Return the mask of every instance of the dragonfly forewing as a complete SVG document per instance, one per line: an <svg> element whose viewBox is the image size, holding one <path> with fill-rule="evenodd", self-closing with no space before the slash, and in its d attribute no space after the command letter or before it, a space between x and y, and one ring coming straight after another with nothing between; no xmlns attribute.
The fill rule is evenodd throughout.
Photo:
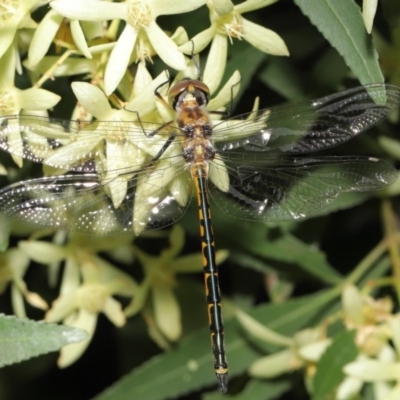
<svg viewBox="0 0 400 400"><path fill-rule="evenodd" d="M373 84L354 88L317 99L279 106L235 117L235 121L230 120L222 122L214 128L214 137L217 148L222 151L227 151L239 148L249 151L278 151L286 153L305 153L323 150L344 143L362 132L371 128L383 120L395 109L399 107L400 101L400 88L394 85L382 84Z"/></svg>

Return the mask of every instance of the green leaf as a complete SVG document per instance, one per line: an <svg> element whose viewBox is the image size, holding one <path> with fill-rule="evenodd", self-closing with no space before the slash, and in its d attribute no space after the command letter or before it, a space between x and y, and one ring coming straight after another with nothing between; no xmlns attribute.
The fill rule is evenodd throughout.
<svg viewBox="0 0 400 400"><path fill-rule="evenodd" d="M224 226L224 237L218 242L221 247L227 246L229 248L245 250L259 256L290 264L294 264L326 283L333 284L340 282L341 277L337 271L331 267L326 258L325 254L315 246L306 244L289 233L285 233L275 238L268 238L269 229L266 225L258 223L238 222L238 220L226 216L225 220L220 226ZM219 221L221 214L215 220L215 226L220 225Z"/></svg>
<svg viewBox="0 0 400 400"><path fill-rule="evenodd" d="M248 249L255 253L264 257L269 257L287 263L294 263L299 266L304 270L324 282L332 284L340 282L341 278L338 272L332 268L326 259L326 255L319 249L315 246L306 244L289 233L287 233L272 241L256 248Z"/></svg>
<svg viewBox="0 0 400 400"><path fill-rule="evenodd" d="M93 400L116 400L130 398L135 399L158 400L169 398L175 398L207 386L216 386L216 379L213 370L208 326L195 331L179 342L176 349L168 353L155 357L133 370L129 374L98 396ZM281 333L290 335L315 320L318 315L338 294L331 290L291 300L285 303L257 307L255 311L251 311L250 315ZM235 319L225 320L225 336L229 367L229 378L235 377L245 372L251 363L260 357L261 353L244 337L243 332Z"/></svg>
<svg viewBox="0 0 400 400"><path fill-rule="evenodd" d="M311 323L321 312L325 308L340 295L340 289L330 289L328 290L322 290L318 293L292 299L280 304L272 304L262 305L258 307L253 311L248 313L262 323L282 334L291 335Z"/></svg>
<svg viewBox="0 0 400 400"><path fill-rule="evenodd" d="M132 371L117 383L95 398L95 400L115 400L131 398L135 399L158 400L169 398L175 398L206 386L216 386L216 379L213 367L208 326L204 326L204 328L197 330L181 341L175 350L153 358ZM230 363L229 375L230 377L243 373L250 363L255 361L258 356L257 352L246 344L240 334L236 321L230 320L225 323L226 333L226 345Z"/></svg>
<svg viewBox="0 0 400 400"><path fill-rule="evenodd" d="M278 399L283 393L287 392L290 388L290 382L283 380L273 381L255 380L251 380L240 394L234 396L234 400L269 400ZM231 397L217 393L213 393L211 394L207 394L203 396L203 400L229 400Z"/></svg>
<svg viewBox="0 0 400 400"><path fill-rule="evenodd" d="M358 350L355 344L355 331L343 331L335 336L331 345L330 345L322 356L318 364L316 373L314 377L314 393L312 399L315 400L322 400L326 399L328 394L335 390L344 377L344 373L342 371L343 366L352 361L358 356Z"/></svg>
<svg viewBox="0 0 400 400"><path fill-rule="evenodd" d="M90 337L86 331L79 329L70 327L25 319L20 319L14 316L10 316L0 315L0 366L10 365L43 354L58 350L65 345L82 341Z"/></svg>
<svg viewBox="0 0 400 400"><path fill-rule="evenodd" d="M283 58L273 57L267 64L259 75L260 79L268 86L284 97L289 100L297 100L304 97L306 93L304 80L302 78L287 58Z"/></svg>
<svg viewBox="0 0 400 400"><path fill-rule="evenodd" d="M383 76L379 66L377 53L373 46L372 38L366 31L360 9L353 0L321 0L317 1L313 0L294 0L303 12L320 31L333 47L337 49L351 70L358 78L362 84L383 82Z"/></svg>

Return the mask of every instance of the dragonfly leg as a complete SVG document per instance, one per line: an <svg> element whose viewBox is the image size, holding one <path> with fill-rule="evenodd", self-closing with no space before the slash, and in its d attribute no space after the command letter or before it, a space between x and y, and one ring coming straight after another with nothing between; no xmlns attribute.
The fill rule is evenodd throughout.
<svg viewBox="0 0 400 400"><path fill-rule="evenodd" d="M209 114L220 115L228 117L230 116L233 108L233 104L234 96L233 89L234 91L235 86L239 85L241 80L239 80L239 81L233 84L230 89L231 90L231 94L229 104L229 110L223 111L218 111L216 110L212 111L208 111Z"/></svg>

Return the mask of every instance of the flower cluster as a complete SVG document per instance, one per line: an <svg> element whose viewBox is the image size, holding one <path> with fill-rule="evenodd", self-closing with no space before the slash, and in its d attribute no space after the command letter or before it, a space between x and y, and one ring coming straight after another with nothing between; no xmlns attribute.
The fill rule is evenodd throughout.
<svg viewBox="0 0 400 400"><path fill-rule="evenodd" d="M372 383L375 398L381 400L390 400L400 398L400 380L399 376L400 360L400 313L393 313L393 303L387 298L375 299L361 293L355 286L349 285L344 288L342 295L342 304L341 321L347 330L355 332L355 343L358 353L354 360L344 365L342 371L344 377L335 390L335 399L339 400L344 399L356 398L366 383ZM319 362L325 353L333 343L333 338L328 335L328 324L322 323L319 327L301 330L295 334L292 338L281 335L267 328L242 311L238 310L237 315L242 325L253 338L284 348L276 353L261 358L252 364L249 369L250 375L257 378L275 378L283 374L303 369L306 385L311 393L315 389L313 380ZM337 317L329 322L337 324Z"/></svg>

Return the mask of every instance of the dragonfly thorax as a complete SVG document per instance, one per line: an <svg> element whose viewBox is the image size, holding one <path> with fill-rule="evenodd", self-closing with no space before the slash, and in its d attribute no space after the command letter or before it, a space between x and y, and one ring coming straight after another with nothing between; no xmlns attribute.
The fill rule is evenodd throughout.
<svg viewBox="0 0 400 400"><path fill-rule="evenodd" d="M174 107L177 112L176 122L184 136L184 140L182 140L183 155L186 162L193 165L199 163L203 163L211 161L215 155L215 150L211 141L212 127L207 113L205 107L208 102L209 91L206 85L199 81L187 79L180 82L171 89L170 97L175 95L174 99Z"/></svg>

